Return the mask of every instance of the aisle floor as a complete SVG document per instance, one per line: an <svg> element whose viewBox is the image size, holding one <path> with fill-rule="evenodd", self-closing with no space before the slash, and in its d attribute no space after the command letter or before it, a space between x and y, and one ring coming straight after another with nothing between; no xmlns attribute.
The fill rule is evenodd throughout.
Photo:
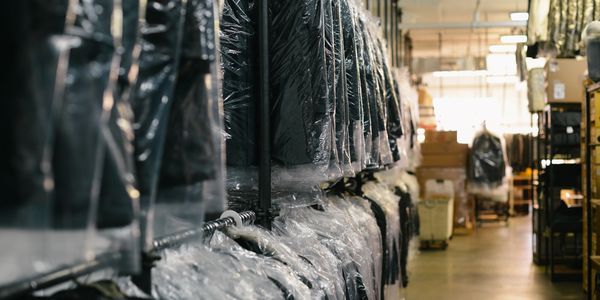
<svg viewBox="0 0 600 300"><path fill-rule="evenodd" d="M454 237L446 251L419 251L409 262L410 283L405 292L406 300L418 300L487 299L509 300L518 299L584 299L581 282L551 283L543 268L532 264L531 243L531 217L517 217L511 219L508 227L498 224L488 224L478 229L471 235Z"/></svg>

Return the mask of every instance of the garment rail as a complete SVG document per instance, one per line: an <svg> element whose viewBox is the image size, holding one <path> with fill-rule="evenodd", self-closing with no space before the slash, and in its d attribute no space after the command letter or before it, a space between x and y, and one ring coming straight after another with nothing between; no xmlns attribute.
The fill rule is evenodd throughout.
<svg viewBox="0 0 600 300"><path fill-rule="evenodd" d="M107 253L99 256L92 260L79 263L66 267L61 268L26 279L0 287L0 299L18 299L28 294L76 279L79 277L102 270L116 267L120 262L122 257L121 253Z"/></svg>
<svg viewBox="0 0 600 300"><path fill-rule="evenodd" d="M157 252L179 246L191 240L211 234L218 230L233 226L237 223L234 217L228 216L215 220L204 223L200 228L187 230L182 231L160 237L154 240L152 248L148 251L143 253L142 258L142 269L140 274L132 277L132 282L147 294L151 294L152 288L152 271L156 261L161 260ZM252 211L246 211L238 214L243 224L252 224L256 219L256 213Z"/></svg>
<svg viewBox="0 0 600 300"><path fill-rule="evenodd" d="M211 234L215 231L236 225L236 220L232 217L227 217L207 222L198 229L185 230L154 239L152 251L155 252L178 246L192 239L203 236L206 234ZM253 223L256 218L256 214L251 211L246 211L239 214L243 223L248 224Z"/></svg>

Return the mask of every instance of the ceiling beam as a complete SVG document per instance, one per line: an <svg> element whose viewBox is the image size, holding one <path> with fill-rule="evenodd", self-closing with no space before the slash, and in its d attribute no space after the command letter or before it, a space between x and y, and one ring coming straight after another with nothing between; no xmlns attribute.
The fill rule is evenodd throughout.
<svg viewBox="0 0 600 300"><path fill-rule="evenodd" d="M525 28L527 25L527 21L494 21L482 22L476 21L478 22L470 22L458 23L454 22L442 23L403 23L398 24L398 28L402 30L416 30L439 29L443 30L460 29L483 28L507 28L518 27Z"/></svg>

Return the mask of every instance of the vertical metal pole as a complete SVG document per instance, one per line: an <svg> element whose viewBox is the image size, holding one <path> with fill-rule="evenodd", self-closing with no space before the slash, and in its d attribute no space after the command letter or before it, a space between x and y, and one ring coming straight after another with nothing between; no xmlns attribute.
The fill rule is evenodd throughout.
<svg viewBox="0 0 600 300"><path fill-rule="evenodd" d="M590 258L595 253L591 253L592 243L592 207L591 202L592 198L591 181L591 150L590 145L598 141L591 141L591 130L590 126L591 116L590 110L591 102L590 92L586 89L586 100L584 109L585 113L584 126L585 124L585 143L583 144L585 153L585 164L586 188L584 192L585 208L587 212L586 217L587 226L586 229L586 233L587 245L584 262L586 263L587 269L585 276L587 276L587 299L593 299L595 295L594 294L595 278L592 277L592 263Z"/></svg>
<svg viewBox="0 0 600 300"><path fill-rule="evenodd" d="M269 85L269 56L268 27L269 23L268 16L268 0L258 0L258 23L259 57L259 124L259 201L258 205L259 219L259 223L269 230L271 227L271 159L270 136L270 108Z"/></svg>

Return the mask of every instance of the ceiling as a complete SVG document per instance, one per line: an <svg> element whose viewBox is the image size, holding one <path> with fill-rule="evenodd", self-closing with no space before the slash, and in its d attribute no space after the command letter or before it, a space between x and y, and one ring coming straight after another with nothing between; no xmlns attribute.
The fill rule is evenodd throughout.
<svg viewBox="0 0 600 300"><path fill-rule="evenodd" d="M485 56L488 52L489 45L500 44L500 35L515 33L526 28L522 26L513 27L508 13L518 11L527 11L527 0L479 0L479 6L475 14L478 0L400 0L399 5L403 11L402 25L407 27L413 40L413 56L417 58L422 57L470 57ZM477 26L484 26L489 28L471 28L473 23ZM425 27L429 29L416 29L415 27ZM451 30L447 27L456 27Z"/></svg>

